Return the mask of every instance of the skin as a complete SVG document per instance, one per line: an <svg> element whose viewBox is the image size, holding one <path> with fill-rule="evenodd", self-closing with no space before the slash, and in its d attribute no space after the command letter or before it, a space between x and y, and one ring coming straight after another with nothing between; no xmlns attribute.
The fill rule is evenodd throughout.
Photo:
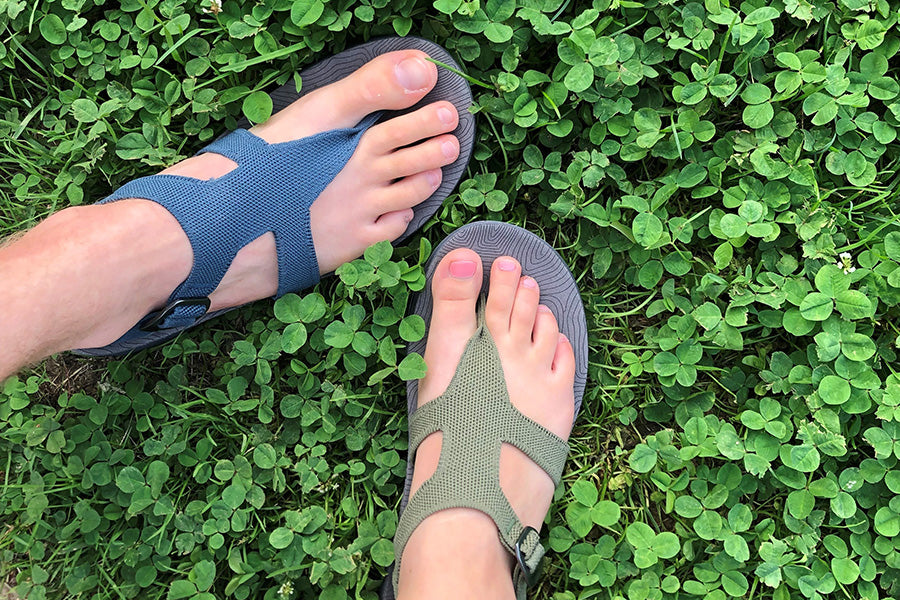
<svg viewBox="0 0 900 600"><path fill-rule="evenodd" d="M160 307L191 270L193 258L189 242L177 222L166 210L151 201L132 199L104 205L69 208L53 215L33 229L0 246L0 382L26 364L63 350L101 346L112 342L150 311ZM451 134L459 118L451 103L438 102L373 127L365 133L352 159L310 208L311 227L321 273L328 273L379 240L394 240L404 232L415 205L428 197L440 185L441 167L456 160L460 144ZM548 309L539 304L539 289L512 258L500 258L493 267L485 319L497 346L514 406L565 439L573 422L574 352ZM512 598L511 559L500 544L495 526L487 516L475 510L453 509L433 514L417 528L404 551L399 592L400 599ZM252 131L269 142L287 141L329 129L351 126L373 110L405 108L418 102L436 83L437 69L416 51L400 51L378 57L348 78L309 94ZM420 383L420 404L438 397L447 387L466 342L476 328L475 310L481 279L481 259L470 250L462 249L450 253L438 267L433 284L435 302L425 358L429 373ZM266 233L240 251L211 299L212 311L274 295L278 281L274 236ZM549 477L519 450L504 445L500 463L501 486L522 522L538 530L555 491ZM206 179L222 175L236 166L228 159L211 153L186 159L163 172ZM434 471L441 450L439 432L423 441L415 458L414 492Z"/></svg>
<svg viewBox="0 0 900 600"><path fill-rule="evenodd" d="M187 277L194 259L189 242L176 220L161 205L145 200L129 199L109 204L70 208L56 213L30 231L0 246L0 307L0 382L25 365L66 349L104 346L115 340L148 313L164 305L172 291ZM320 271L324 274L361 255L365 248L378 241L396 239L405 231L415 205L429 197L441 182L441 167L453 162L459 155L459 142L452 134L459 116L451 103L437 102L374 126L365 133L349 162L310 207L311 228ZM269 142L283 142L331 129L352 126L372 111L402 109L418 103L437 82L437 69L420 51L408 50L381 55L348 77L308 94L251 131ZM243 248L210 298L212 311L275 295L278 280L274 237L269 232ZM207 179L225 174L236 166L231 160L213 153L186 159L162 172Z"/></svg>
<svg viewBox="0 0 900 600"><path fill-rule="evenodd" d="M527 416L566 440L573 424L575 359L571 344L559 331L553 312L539 303L540 291L534 279L522 276L520 264L510 257L500 257L493 263L484 319L497 347L512 404ZM511 578L512 558L501 545L495 525L486 514L470 509L443 510L425 519L413 533L402 557L398 599L515 598ZM440 262L433 280L434 309L424 357L429 371L419 383L419 406L438 397L446 390L467 342L477 328L476 305L482 280L481 259L470 249L456 249ZM548 475L517 448L503 444L500 460L500 484L521 522L539 530L552 500L554 486ZM440 453L441 435L438 431L424 440L416 453L412 495L436 469Z"/></svg>

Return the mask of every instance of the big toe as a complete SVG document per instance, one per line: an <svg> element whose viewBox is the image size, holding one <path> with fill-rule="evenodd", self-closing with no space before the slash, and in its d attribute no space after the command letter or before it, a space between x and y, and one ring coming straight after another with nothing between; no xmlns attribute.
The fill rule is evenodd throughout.
<svg viewBox="0 0 900 600"><path fill-rule="evenodd" d="M342 105L357 121L370 112L387 109L396 110L411 106L426 95L437 82L437 67L427 60L427 54L417 50L404 50L388 53L377 57L340 82L339 88Z"/></svg>
<svg viewBox="0 0 900 600"><path fill-rule="evenodd" d="M467 342L474 333L477 325L476 308L482 281L482 263L480 257L470 249L461 248L452 251L443 258L436 269L432 282L433 309L424 359L428 367L428 374L420 383L420 402L428 401L443 393L450 381Z"/></svg>
<svg viewBox="0 0 900 600"><path fill-rule="evenodd" d="M310 92L252 131L270 143L284 142L331 129L353 127L368 114L381 110L398 110L410 107L423 98L436 84L438 76L435 64L428 61L428 55L418 50L401 50L380 55L339 81Z"/></svg>

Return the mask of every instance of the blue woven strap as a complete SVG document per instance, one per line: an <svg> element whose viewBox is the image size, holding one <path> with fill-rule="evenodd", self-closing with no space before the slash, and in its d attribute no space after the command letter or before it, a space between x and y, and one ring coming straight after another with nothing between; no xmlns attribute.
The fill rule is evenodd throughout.
<svg viewBox="0 0 900 600"><path fill-rule="evenodd" d="M215 290L239 250L265 233L272 232L276 243L279 273L277 296L312 286L319 281L319 269L310 227L309 207L349 161L364 131L379 119L381 113L372 113L353 128L332 130L294 141L270 144L245 129L239 129L211 143L198 153L217 153L234 161L238 166L225 175L208 180L172 175L155 175L132 180L99 203L106 203L128 198L146 199L160 204L176 218L185 232L193 249L194 261L190 274L170 295L169 304L186 299L207 297ZM179 304L165 310L166 316L157 324L159 328L183 327L193 324L207 312L202 305Z"/></svg>

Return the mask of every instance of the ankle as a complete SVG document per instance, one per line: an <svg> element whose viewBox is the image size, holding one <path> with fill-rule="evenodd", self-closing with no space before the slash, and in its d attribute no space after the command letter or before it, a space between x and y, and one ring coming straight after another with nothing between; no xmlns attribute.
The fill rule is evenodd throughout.
<svg viewBox="0 0 900 600"><path fill-rule="evenodd" d="M162 303L190 271L192 259L190 245L174 218L158 205L144 200L124 200L106 205L69 208L53 215L30 231L1 248L0 273L0 304L16 319L0 322L0 377L7 376L22 366L63 350L104 345L118 338L148 312Z"/></svg>
<svg viewBox="0 0 900 600"><path fill-rule="evenodd" d="M488 516L476 510L458 508L440 511L424 520L416 529L407 544L402 558L398 600L412 599L509 598L515 598L512 583L512 558L501 545L496 526Z"/></svg>
<svg viewBox="0 0 900 600"><path fill-rule="evenodd" d="M104 345L116 339L149 312L163 305L175 288L187 277L193 262L192 250L185 234L173 216L156 203L140 199L128 199L107 204L73 208L58 213L46 221L48 239L66 239L64 252L69 258L53 268L64 273L71 293L78 301L79 315L67 314L71 328L66 339L57 350Z"/></svg>
<svg viewBox="0 0 900 600"><path fill-rule="evenodd" d="M142 199L129 199L85 208L94 212L82 216L81 225L90 245L85 248L85 253L95 256L103 251L110 254L106 261L110 265L122 264L122 268L115 273L125 286L125 292L140 296L138 303L147 305L151 309L162 305L175 288L188 277L193 263L193 252L187 237L178 221L165 208L154 202Z"/></svg>

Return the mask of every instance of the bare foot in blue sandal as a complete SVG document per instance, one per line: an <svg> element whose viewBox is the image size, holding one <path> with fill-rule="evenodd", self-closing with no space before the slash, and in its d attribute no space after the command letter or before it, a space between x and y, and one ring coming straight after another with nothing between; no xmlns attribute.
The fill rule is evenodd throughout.
<svg viewBox="0 0 900 600"><path fill-rule="evenodd" d="M154 176L133 181L102 202L133 205L144 204L159 228L182 231L179 266L138 309L113 315L82 340L80 354L112 355L153 346L227 309L262 298L305 289L376 242L403 237L416 215L416 206L447 190L444 168L467 160L472 140L462 150L457 130L460 125L460 106L465 105L468 89L450 100L423 102L443 76L461 78L435 66L424 52L414 48L383 53L338 81L311 91L262 124L215 141L198 154ZM346 68L347 55L358 61L369 54L357 52L380 42L372 42L332 58L335 69ZM438 208L430 203L425 219Z"/></svg>
<svg viewBox="0 0 900 600"><path fill-rule="evenodd" d="M161 174L134 180L97 205L73 207L58 212L24 234L0 244L0 304L5 308L0 324L0 380L33 361L64 350L82 348L81 354L100 356L116 355L160 344L192 326L242 303L305 288L376 241L402 239L435 213L463 174L474 140L471 92L463 78L426 60L427 56L453 66L453 59L436 44L412 37L374 40L324 60L301 72L304 88L298 93L292 82L271 94L279 111L266 124L230 133Z"/></svg>
<svg viewBox="0 0 900 600"><path fill-rule="evenodd" d="M442 182L442 167L457 160L460 150L459 141L451 133L459 123L456 109L449 101L439 101L402 116L374 125L362 135L351 158L310 207L310 226L320 275L329 273L342 264L359 256L370 245L378 241L395 239L404 233L413 215L412 207L431 195ZM270 144L288 142L331 130L353 127L368 115L377 111L403 109L421 100L437 81L437 69L422 52L411 50L387 54L373 60L345 79L310 93L249 131ZM274 234L267 233L238 253L219 287L210 295L211 311L274 295L279 285ZM162 173L209 179L222 176L235 168L235 162L213 152L187 159Z"/></svg>

